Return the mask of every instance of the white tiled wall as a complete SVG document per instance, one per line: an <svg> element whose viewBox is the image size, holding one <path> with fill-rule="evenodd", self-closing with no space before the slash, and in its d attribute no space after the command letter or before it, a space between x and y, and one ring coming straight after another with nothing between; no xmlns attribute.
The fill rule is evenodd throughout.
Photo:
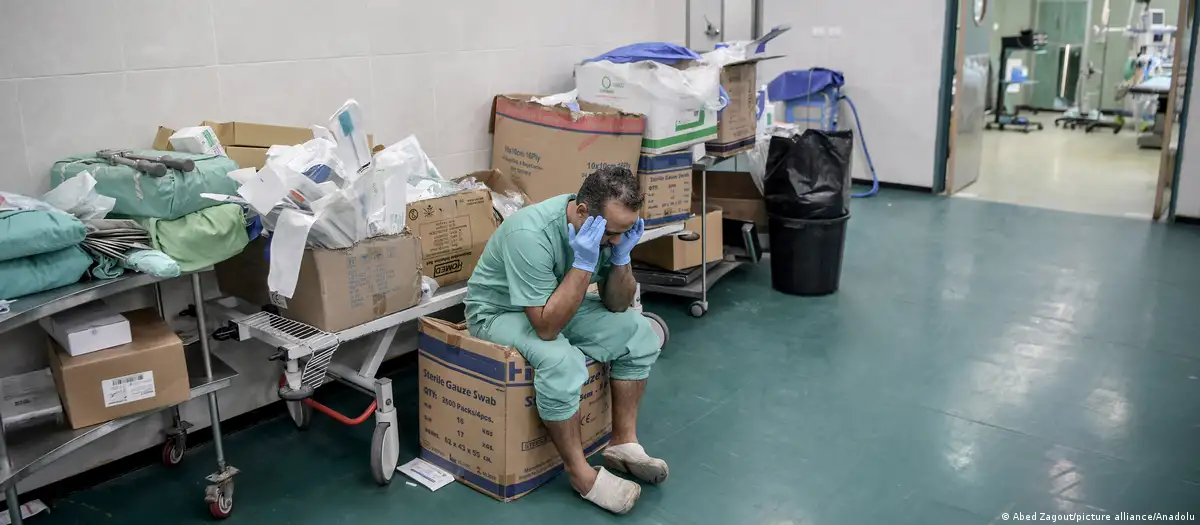
<svg viewBox="0 0 1200 525"><path fill-rule="evenodd" d="M458 174L488 166L490 141L486 129L490 96L498 92L557 92L570 89L572 63L619 45L639 41L663 40L684 43L684 0L511 0L503 2L477 0L0 0L0 190L39 194L48 189L48 169L57 158L107 147L148 147L158 125L181 127L204 120L240 120L303 126L322 122L348 98L354 97L367 108L368 128L384 144L414 133L445 174Z"/></svg>

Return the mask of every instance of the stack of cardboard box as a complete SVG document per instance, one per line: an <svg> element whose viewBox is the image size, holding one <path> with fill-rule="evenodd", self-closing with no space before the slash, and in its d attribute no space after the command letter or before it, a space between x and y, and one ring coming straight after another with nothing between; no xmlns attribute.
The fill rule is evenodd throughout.
<svg viewBox="0 0 1200 525"><path fill-rule="evenodd" d="M76 351L114 342L114 332L120 332L120 322L117 329L99 330L95 335L88 331L66 332L68 325L61 322L52 331L49 339L49 365L58 390L59 397L70 424L75 429L103 423L117 418L181 403L190 398L189 375L181 339L151 310L140 310L123 315L122 320L128 334L128 342L107 348L80 353ZM126 334L115 334L117 340ZM68 333L75 336L63 339Z"/></svg>

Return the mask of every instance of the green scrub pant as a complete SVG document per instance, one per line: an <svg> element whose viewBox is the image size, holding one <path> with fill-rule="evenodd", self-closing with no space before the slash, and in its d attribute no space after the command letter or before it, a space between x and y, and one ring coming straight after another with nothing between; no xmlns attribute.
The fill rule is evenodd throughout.
<svg viewBox="0 0 1200 525"><path fill-rule="evenodd" d="M631 309L618 314L607 310L600 301L589 297L584 300L578 311L555 340L547 341L539 337L524 312L508 312L486 319L483 323L469 326L470 335L495 343L515 347L533 368L536 403L541 419L548 421L561 421L569 419L578 411L582 385L588 376L585 364L585 356L601 362L610 363L610 377L614 380L645 380L660 352L660 341L645 317Z"/></svg>

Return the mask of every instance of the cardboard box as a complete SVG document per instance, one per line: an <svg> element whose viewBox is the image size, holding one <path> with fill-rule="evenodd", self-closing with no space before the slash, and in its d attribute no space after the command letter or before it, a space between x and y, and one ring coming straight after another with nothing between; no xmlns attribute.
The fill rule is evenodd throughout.
<svg viewBox="0 0 1200 525"><path fill-rule="evenodd" d="M266 164L268 148L236 146L226 146L225 149L226 156L235 161L240 168L253 167L257 169L262 169Z"/></svg>
<svg viewBox="0 0 1200 525"><path fill-rule="evenodd" d="M168 406L188 400L190 396L189 378L181 339L151 309L127 313L133 337L131 343L79 356L71 356L50 338L50 365L64 409L72 427L77 429L109 421L121 417Z"/></svg>
<svg viewBox="0 0 1200 525"><path fill-rule="evenodd" d="M305 250L295 291L291 299L269 293L267 283L269 263L265 257L266 243L262 238L252 242L239 254L217 265L215 269L221 291L257 305L273 304L280 308L281 315L333 333L409 308L419 303L422 259L420 241L410 234L369 238L349 249L333 250L311 247Z"/></svg>
<svg viewBox="0 0 1200 525"><path fill-rule="evenodd" d="M633 260L651 264L669 270L676 271L701 265L701 242L699 238L689 241L677 235L671 235L643 243L635 247L631 254ZM714 262L723 258L723 236L722 209L708 205L707 222L706 256L704 262ZM687 220L684 225L684 231L699 234L702 230L698 204L693 204L693 210L697 215Z"/></svg>
<svg viewBox="0 0 1200 525"><path fill-rule="evenodd" d="M175 130L167 127L159 126L157 130L156 135L152 143L152 149L159 151L174 151L173 147L170 143L170 138L175 132Z"/></svg>
<svg viewBox="0 0 1200 525"><path fill-rule="evenodd" d="M132 338L129 322L119 312L100 301L94 301L39 320L43 329L73 357L100 350L130 343Z"/></svg>
<svg viewBox="0 0 1200 525"><path fill-rule="evenodd" d="M469 336L464 325L423 317L420 321L419 349L420 417L421 457L453 474L461 482L496 499L511 502L552 479L562 470L562 461L537 413L534 401L533 370L514 348L491 343ZM589 359L587 365L589 376L583 386L579 411L582 423L581 436L585 455L591 455L607 444L611 431L610 395L606 365Z"/></svg>
<svg viewBox="0 0 1200 525"><path fill-rule="evenodd" d="M710 206L721 207L724 218L753 221L760 232L766 232L768 228L768 220L763 196L748 172L740 172L708 171L707 200ZM693 178L693 200L700 200L700 179Z"/></svg>
<svg viewBox="0 0 1200 525"><path fill-rule="evenodd" d="M641 138L646 126L644 116L626 113L605 106L580 102L581 113L559 106L546 106L529 101L533 95L499 95L494 98L491 130L494 134L491 167L507 174L531 199L529 205L561 194L577 192L584 178L601 166L614 165L626 167L636 173Z"/></svg>
<svg viewBox="0 0 1200 525"><path fill-rule="evenodd" d="M640 189L646 198L640 215L648 227L658 226L687 219L691 214L692 190L692 155L690 151L663 154L642 154L639 159L638 174Z"/></svg>
<svg viewBox="0 0 1200 525"><path fill-rule="evenodd" d="M622 78L613 72L611 66L593 62L576 65L575 76L579 100L606 105L625 111L646 116L646 127L641 143L642 152L661 153L685 150L695 144L717 138L717 112L704 106L688 110L680 110L679 106L688 104L681 101L676 104L665 103L641 86L646 85L661 85L662 81L657 78L661 73L660 69L673 67L656 63L635 63L625 70L631 78ZM688 68L690 63L681 63L682 68Z"/></svg>
<svg viewBox="0 0 1200 525"><path fill-rule="evenodd" d="M757 134L758 103L757 64L762 61L780 57L776 56L758 57L731 63L723 67L721 74L721 84L730 97L730 103L719 113L717 137L706 143L706 153L718 157L732 157L738 153L752 149Z"/></svg>
<svg viewBox="0 0 1200 525"><path fill-rule="evenodd" d="M210 121L203 121L202 125L209 126L214 130L219 141L225 146L237 146L267 148L273 145L292 145L301 144L313 138L312 129L293 127L241 122L227 122L221 123Z"/></svg>
<svg viewBox="0 0 1200 525"><path fill-rule="evenodd" d="M421 250L424 255L422 271L423 275L433 278L442 286L464 281L470 277L488 241L498 226L490 192L486 190L472 190L437 198L407 203L407 228L420 238Z"/></svg>
<svg viewBox="0 0 1200 525"><path fill-rule="evenodd" d="M173 150L195 154L206 154L225 155L224 148L211 128L207 126L197 126L180 129L168 138Z"/></svg>

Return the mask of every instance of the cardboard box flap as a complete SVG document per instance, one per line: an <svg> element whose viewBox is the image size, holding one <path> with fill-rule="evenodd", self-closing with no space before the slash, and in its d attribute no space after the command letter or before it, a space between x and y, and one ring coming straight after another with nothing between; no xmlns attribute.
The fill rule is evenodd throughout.
<svg viewBox="0 0 1200 525"><path fill-rule="evenodd" d="M465 323L454 323L430 317L420 317L421 348L428 351L432 356L450 364L456 364L475 372L485 375L501 382L507 382L507 362L515 355L519 356L512 348L469 336ZM426 336L443 344L426 344L432 342Z"/></svg>
<svg viewBox="0 0 1200 525"><path fill-rule="evenodd" d="M785 55L770 55L768 56L756 56L728 63L722 67L728 67L756 63L767 60L781 58Z"/></svg>
<svg viewBox="0 0 1200 525"><path fill-rule="evenodd" d="M515 94L507 94L494 97L489 127L489 132L494 134L497 115L529 123L543 125L561 129L585 132L599 132L626 135L640 135L644 133L645 125L644 117L639 114L626 112L609 106L581 101L578 102L581 111L576 112L562 106L549 106L534 102L530 99L541 95Z"/></svg>
<svg viewBox="0 0 1200 525"><path fill-rule="evenodd" d="M488 186L491 191L504 195L510 192L516 192L522 196L526 205L530 203L529 197L505 174L502 171L495 169L473 172L457 180L469 177L474 177L480 182Z"/></svg>

